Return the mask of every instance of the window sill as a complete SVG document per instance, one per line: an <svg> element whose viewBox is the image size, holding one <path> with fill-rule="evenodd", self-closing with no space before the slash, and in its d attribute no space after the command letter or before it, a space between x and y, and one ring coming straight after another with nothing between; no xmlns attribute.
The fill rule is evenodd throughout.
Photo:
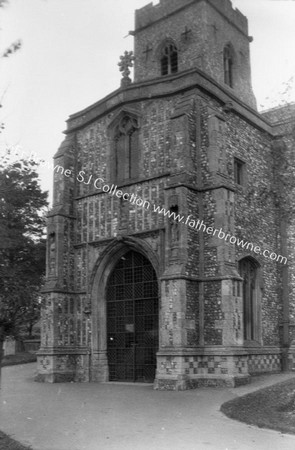
<svg viewBox="0 0 295 450"><path fill-rule="evenodd" d="M262 345L259 341L255 340L245 340L243 346L245 347L249 347L254 348L254 347L258 348L257 347L261 348L262 346Z"/></svg>

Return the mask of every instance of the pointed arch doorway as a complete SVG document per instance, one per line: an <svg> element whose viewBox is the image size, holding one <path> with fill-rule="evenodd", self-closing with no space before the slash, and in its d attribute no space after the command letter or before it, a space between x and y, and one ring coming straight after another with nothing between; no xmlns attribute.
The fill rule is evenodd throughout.
<svg viewBox="0 0 295 450"><path fill-rule="evenodd" d="M147 258L140 253L133 251L128 251L118 261L110 275L107 283L106 298L107 320L107 351L109 371L109 381L153 382L155 377L156 363L156 355L159 345L159 321L158 288L157 276L153 267Z"/></svg>
<svg viewBox="0 0 295 450"><path fill-rule="evenodd" d="M254 342L261 342L261 303L259 289L259 265L257 261L250 257L246 257L239 261L239 272L243 280L242 288L243 306L244 343Z"/></svg>

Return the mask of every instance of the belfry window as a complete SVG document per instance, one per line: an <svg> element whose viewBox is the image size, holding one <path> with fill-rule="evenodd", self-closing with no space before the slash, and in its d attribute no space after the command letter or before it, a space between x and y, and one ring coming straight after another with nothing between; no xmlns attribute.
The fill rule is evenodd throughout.
<svg viewBox="0 0 295 450"><path fill-rule="evenodd" d="M167 75L171 74L179 72L178 71L178 52L176 47L175 44L170 42L165 45L162 50L161 57L161 75Z"/></svg>
<svg viewBox="0 0 295 450"><path fill-rule="evenodd" d="M233 53L232 49L230 45L226 45L224 49L223 55L224 69L224 81L228 86L233 87Z"/></svg>
<svg viewBox="0 0 295 450"><path fill-rule="evenodd" d="M241 260L239 264L239 272L243 280L243 287L242 291L243 299L243 313L244 335L244 340L248 341L259 340L259 310L258 287L258 264L252 260L253 259L248 257Z"/></svg>
<svg viewBox="0 0 295 450"><path fill-rule="evenodd" d="M121 182L138 176L138 161L139 157L138 140L138 122L135 118L125 115L120 121L116 128L114 137L115 143L115 161L114 174L117 182Z"/></svg>

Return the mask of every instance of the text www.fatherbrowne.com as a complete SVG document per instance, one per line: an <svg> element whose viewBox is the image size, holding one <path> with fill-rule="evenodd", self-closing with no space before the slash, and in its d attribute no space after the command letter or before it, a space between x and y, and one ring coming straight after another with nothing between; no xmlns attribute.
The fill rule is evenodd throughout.
<svg viewBox="0 0 295 450"><path fill-rule="evenodd" d="M202 219L194 220L192 216L193 215L183 216L159 206L154 206L154 211L167 217L175 221L175 222L182 223L196 230L197 231L201 231L209 235L216 236L220 239L247 250L253 251L256 255L263 255L264 257L283 264L287 264L287 258L281 255L277 255L277 254L266 249L264 250L259 246L255 245L252 243L236 237L235 236L225 232L222 228L215 228L206 226Z"/></svg>
<svg viewBox="0 0 295 450"><path fill-rule="evenodd" d="M287 264L287 258L281 255L279 255L267 249L263 249L259 246L247 241L245 241L225 232L221 227L220 229L207 226L201 219L195 220L194 219L191 214L187 216L183 216L175 212L153 204L153 210L154 212L162 215L176 222L186 225L194 230L203 232L213 236L237 246L245 250L251 251L258 255L261 255L269 259L283 264ZM85 171L80 171L76 180L88 186L91 182L95 188L104 192L112 196L115 196L145 209L151 209L151 204L148 200L144 200L135 194L130 194L122 191L115 185L110 186L104 182L102 178L93 179L91 174L89 178L85 179Z"/></svg>
<svg viewBox="0 0 295 450"><path fill-rule="evenodd" d="M260 246L255 245L251 242L245 241L225 232L222 228L218 229L208 226L201 219L195 220L194 219L191 214L187 216L183 216L175 212L153 204L153 211L166 217L174 221L185 225L199 232L200 231L209 235L216 236L220 239L242 248L242 249L249 250L258 255L261 255L269 259L283 264L287 264L287 258L270 251L267 249L263 250ZM147 200L143 200L135 194L130 194L119 190L117 186L106 184L102 178L94 179L93 175L88 176L85 180L85 171L80 171L76 178L77 181L87 185L92 184L95 189L100 190L112 196L115 196L145 209L151 209L151 203ZM9 154L11 154L20 158L33 159L41 166L45 166L50 169L67 177L75 176L70 169L66 169L59 165L54 166L52 162L44 161L37 157L37 153L32 153L29 155L17 147L7 149Z"/></svg>
<svg viewBox="0 0 295 450"><path fill-rule="evenodd" d="M111 186L105 183L101 177L93 180L91 175L85 179L85 171L80 171L76 180L88 186L91 182L95 188L109 194L109 195L118 197L133 204L148 210L152 209L154 212L169 218L177 223L183 224L199 232L200 231L211 235L237 246L245 250L251 251L258 255L261 255L269 259L283 264L287 264L287 258L270 251L267 249L264 250L259 246L252 243L236 237L226 232L221 228L220 229L207 226L201 219L195 220L191 214L187 216L183 216L169 209L168 210L160 206L156 206L154 203L151 208L151 204L148 200L144 200L133 193L131 194L121 191L118 187L113 184Z"/></svg>

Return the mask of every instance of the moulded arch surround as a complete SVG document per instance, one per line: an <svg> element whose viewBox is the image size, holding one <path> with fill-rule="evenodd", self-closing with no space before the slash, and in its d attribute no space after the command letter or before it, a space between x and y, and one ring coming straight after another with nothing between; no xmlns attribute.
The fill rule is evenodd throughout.
<svg viewBox="0 0 295 450"><path fill-rule="evenodd" d="M257 269L261 268L261 265L258 260L251 255L249 254L250 255L245 255L240 257L238 260L238 265L241 261L246 260L248 260L252 262L256 267Z"/></svg>
<svg viewBox="0 0 295 450"><path fill-rule="evenodd" d="M232 56L234 63L236 58L236 54L233 44L229 41L225 43L223 47L223 51L228 48L230 52L231 56L231 58Z"/></svg>
<svg viewBox="0 0 295 450"><path fill-rule="evenodd" d="M174 45L177 51L179 51L178 46L174 39L170 37L167 37L161 41L158 45L156 49L155 54L157 60L161 60L160 59L162 55L162 52L165 47L170 44Z"/></svg>
<svg viewBox="0 0 295 450"><path fill-rule="evenodd" d="M255 320L253 324L254 330L256 337L253 342L259 345L262 345L262 326L261 319L262 321L261 314L261 299L262 295L261 291L263 287L261 272L261 265L256 258L251 255L246 255L238 259L238 266L241 262L246 261L252 263L255 268L256 274L256 279L255 296L254 300L255 302L254 306L255 310L254 312L255 316ZM249 341L245 341L248 343L245 345L248 345Z"/></svg>
<svg viewBox="0 0 295 450"><path fill-rule="evenodd" d="M119 110L112 119L109 125L107 130L109 135L113 135L114 130L121 120L126 116L128 116L133 119L137 120L138 124L139 129L140 128L140 124L141 114L135 109L128 107L124 107Z"/></svg>
<svg viewBox="0 0 295 450"><path fill-rule="evenodd" d="M263 289L263 282L261 274L261 265L257 259L252 256L253 255L247 254L249 255L245 255L238 259L237 264L238 262L238 273L241 277L240 273L239 268L240 263L245 260L249 261L254 265L257 272L257 287L260 287L258 288Z"/></svg>
<svg viewBox="0 0 295 450"><path fill-rule="evenodd" d="M97 260L90 277L92 309L92 351L107 352L106 321L106 287L109 276L121 257L126 253L131 250L141 253L150 261L156 273L158 280L159 278L159 261L157 256L149 244L137 238L126 237L113 240Z"/></svg>

